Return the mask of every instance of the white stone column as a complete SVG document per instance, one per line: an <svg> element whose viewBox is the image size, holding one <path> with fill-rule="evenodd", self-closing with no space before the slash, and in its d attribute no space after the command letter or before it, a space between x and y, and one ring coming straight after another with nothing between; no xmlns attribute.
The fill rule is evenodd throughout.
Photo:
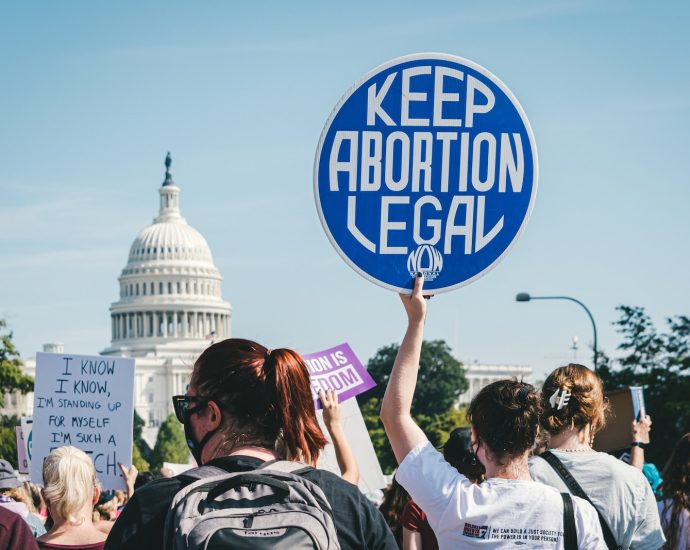
<svg viewBox="0 0 690 550"><path fill-rule="evenodd" d="M185 310L182 313L182 334L183 338L188 338L188 314Z"/></svg>
<svg viewBox="0 0 690 550"><path fill-rule="evenodd" d="M163 318L163 327L162 325L163 333L162 335L165 339L168 335L167 329L168 327L168 315L166 311L162 312Z"/></svg>
<svg viewBox="0 0 690 550"><path fill-rule="evenodd" d="M173 311L172 317L173 333L173 337L177 338L178 334L178 322L177 324L178 318L178 313L177 311Z"/></svg>

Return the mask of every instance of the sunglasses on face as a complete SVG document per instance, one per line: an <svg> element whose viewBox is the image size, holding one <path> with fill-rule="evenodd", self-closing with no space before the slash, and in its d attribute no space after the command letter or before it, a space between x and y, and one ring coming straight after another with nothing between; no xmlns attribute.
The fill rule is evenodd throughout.
<svg viewBox="0 0 690 550"><path fill-rule="evenodd" d="M180 395L172 396L172 400L175 414L179 422L184 424L188 417L204 409L210 400L199 396ZM191 406L192 403L199 403L195 408Z"/></svg>

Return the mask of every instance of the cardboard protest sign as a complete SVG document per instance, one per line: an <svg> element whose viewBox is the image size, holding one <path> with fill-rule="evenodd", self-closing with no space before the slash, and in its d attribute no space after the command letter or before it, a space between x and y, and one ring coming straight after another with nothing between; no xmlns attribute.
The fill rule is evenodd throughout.
<svg viewBox="0 0 690 550"><path fill-rule="evenodd" d="M359 488L365 493L370 493L383 488L387 485L356 399L352 398L340 403L341 411L341 420L343 431L357 461L360 471L360 479ZM338 466L333 445L329 444L320 455L317 467L331 471L339 476L341 472ZM318 411L317 416L323 432L331 440L323 420L322 411Z"/></svg>
<svg viewBox="0 0 690 550"><path fill-rule="evenodd" d="M631 387L630 388L609 392L605 394L608 400L610 411L606 426L596 435L593 446L595 450L605 452L618 451L630 447L632 440L632 420L639 420L647 414L644 400L643 387ZM649 443L648 435L643 443Z"/></svg>
<svg viewBox="0 0 690 550"><path fill-rule="evenodd" d="M321 404L318 398L318 391L331 389L337 394L341 402L362 393L377 385L346 342L338 346L319 352L302 355L309 371L313 398L317 409L321 409Z"/></svg>
<svg viewBox="0 0 690 550"><path fill-rule="evenodd" d="M488 70L468 60L446 54L428 53L404 56L385 63L364 76L341 98L326 122L317 149L314 168L314 192L317 209L326 234L337 252L355 271L378 285L399 292L411 290L414 275L421 271L425 277L425 290L442 293L468 284L488 272L507 254L525 227L535 201L538 176L537 150L532 130L523 109L507 86Z"/></svg>
<svg viewBox="0 0 690 550"><path fill-rule="evenodd" d="M36 368L33 425L33 444L30 470L32 482L42 483L41 469L44 458L55 448L70 445L81 449L92 458L102 489L125 489L125 483L117 463L131 464L133 424L134 359L130 358L38 353L36 359Z"/></svg>

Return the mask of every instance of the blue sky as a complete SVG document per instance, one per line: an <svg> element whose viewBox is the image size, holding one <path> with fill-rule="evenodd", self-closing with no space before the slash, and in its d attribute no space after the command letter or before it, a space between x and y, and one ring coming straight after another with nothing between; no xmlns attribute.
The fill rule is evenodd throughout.
<svg viewBox="0 0 690 550"><path fill-rule="evenodd" d="M45 341L62 341L70 353L96 353L110 343L108 305L117 299L117 280L135 235L156 216L165 153L170 149L184 217L207 238L224 278L223 295L233 306L233 333L274 347L289 346L308 353L347 341L365 362L379 346L401 341L405 320L397 296L362 279L339 258L320 227L313 200L312 165L319 134L332 108L352 84L375 66L404 54L436 50L464 57L488 68L510 87L530 118L539 151L540 179L535 209L525 231L506 259L480 281L431 301L426 337L446 339L464 361L531 364L537 376L573 358L572 337L580 338L579 361L590 360L591 327L584 312L568 302L514 303L516 292L571 295L587 303L598 323L600 346L611 354L620 340L611 324L618 304L643 305L660 324L665 316L690 312L689 271L690 139L690 8L685 2L382 2L376 3L90 2L4 2L0 8L0 109L0 315L8 320L23 356L33 355Z"/></svg>

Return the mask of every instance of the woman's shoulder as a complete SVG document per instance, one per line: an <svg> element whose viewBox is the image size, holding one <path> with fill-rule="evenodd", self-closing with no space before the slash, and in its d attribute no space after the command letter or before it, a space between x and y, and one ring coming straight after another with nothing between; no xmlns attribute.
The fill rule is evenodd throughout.
<svg viewBox="0 0 690 550"><path fill-rule="evenodd" d="M344 480L338 475L328 470L317 468L313 468L302 474L304 478L314 483L323 490L331 490L343 491L348 494L360 496L365 498L359 490L358 487L349 482Z"/></svg>

